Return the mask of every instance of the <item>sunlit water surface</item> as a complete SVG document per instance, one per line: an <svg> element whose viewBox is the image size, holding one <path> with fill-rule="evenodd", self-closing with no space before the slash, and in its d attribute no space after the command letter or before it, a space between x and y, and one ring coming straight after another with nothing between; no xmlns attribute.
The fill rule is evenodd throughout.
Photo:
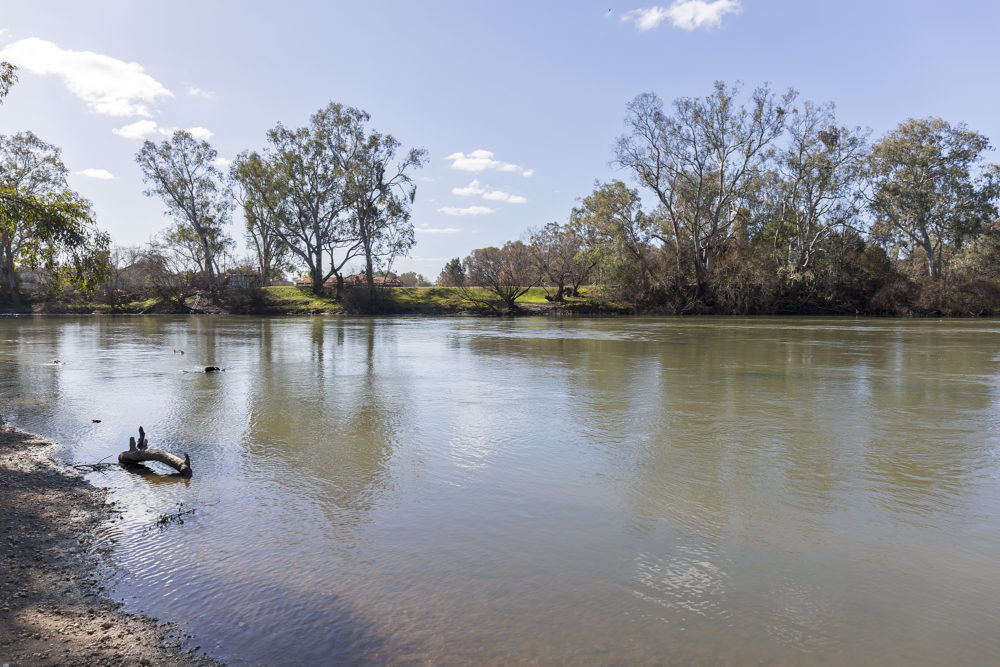
<svg viewBox="0 0 1000 667"><path fill-rule="evenodd" d="M189 481L144 477L118 469L89 476L127 510L102 533L123 573L113 581L114 595L135 610L180 621L204 651L235 664L679 664L997 664L1000 655L1000 322L926 321L761 318L554 320L162 317L8 318L0 320L0 411L15 425L58 440L69 462L113 460L142 423L154 447L190 454L196 475ZM154 528L158 515L195 507L184 523ZM216 375L199 372L208 363L226 368Z"/></svg>

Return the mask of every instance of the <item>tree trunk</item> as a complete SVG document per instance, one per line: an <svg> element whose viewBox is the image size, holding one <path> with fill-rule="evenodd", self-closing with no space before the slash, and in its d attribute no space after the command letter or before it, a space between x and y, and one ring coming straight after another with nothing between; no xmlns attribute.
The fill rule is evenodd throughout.
<svg viewBox="0 0 1000 667"><path fill-rule="evenodd" d="M120 453L118 459L120 465L126 467L148 461L156 461L174 468L181 476L188 477L192 476L192 471L189 457L186 452L183 459L163 450L155 449L148 449L144 431L140 425L139 430L139 442L137 443L134 437L130 437L130 447L128 451Z"/></svg>
<svg viewBox="0 0 1000 667"><path fill-rule="evenodd" d="M920 245L924 250L927 258L927 262L929 273L930 280L937 280L940 274L940 266L933 248L929 241Z"/></svg>
<svg viewBox="0 0 1000 667"><path fill-rule="evenodd" d="M5 242L4 247L0 247L0 270L3 274L4 287L6 287L10 295L11 302L16 305L21 305L22 301L17 286L16 274L13 261L13 254L9 246Z"/></svg>
<svg viewBox="0 0 1000 667"><path fill-rule="evenodd" d="M683 267L681 242L680 227L677 221L672 218L671 221L674 233L674 237L673 242L677 273L678 277L683 276ZM660 201L663 201L662 196Z"/></svg>
<svg viewBox="0 0 1000 667"><path fill-rule="evenodd" d="M17 289L15 273L12 266L4 262L3 269L5 286L9 291L12 297L15 297L17 293Z"/></svg>
<svg viewBox="0 0 1000 667"><path fill-rule="evenodd" d="M695 240L694 249L695 276L697 293L698 298L704 296L707 282L707 278L708 272L706 268L701 254L702 250L701 245Z"/></svg>
<svg viewBox="0 0 1000 667"><path fill-rule="evenodd" d="M368 290L369 305L374 305L376 299L371 251L367 244L365 245L366 265L366 279Z"/></svg>
<svg viewBox="0 0 1000 667"><path fill-rule="evenodd" d="M343 294L344 288L344 277L340 272L335 273L336 279L336 298L338 301L342 301Z"/></svg>
<svg viewBox="0 0 1000 667"><path fill-rule="evenodd" d="M322 291L324 284L321 266L317 266L311 270L312 290L313 288L314 293L318 294Z"/></svg>
<svg viewBox="0 0 1000 667"><path fill-rule="evenodd" d="M558 282L558 287L556 295L553 298L554 301L559 302L564 300L564 279L560 278Z"/></svg>

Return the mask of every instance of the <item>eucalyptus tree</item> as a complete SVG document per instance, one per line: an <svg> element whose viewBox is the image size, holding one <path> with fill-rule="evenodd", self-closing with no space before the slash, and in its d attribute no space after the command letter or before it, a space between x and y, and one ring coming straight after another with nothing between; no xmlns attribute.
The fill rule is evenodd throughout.
<svg viewBox="0 0 1000 667"><path fill-rule="evenodd" d="M5 61L0 61L0 104L2 104L3 100L8 94L10 89L17 81L17 67Z"/></svg>
<svg viewBox="0 0 1000 667"><path fill-rule="evenodd" d="M408 252L415 242L413 226L410 220L410 207L417 193L410 172L424 163L426 151L412 148L399 162L394 161L400 143L391 135L385 135L374 131L366 135L363 123L358 129L361 133L354 139L358 148L348 166L346 177L346 197L350 203L353 224L364 255L366 280L370 299L374 299L374 272L377 267L389 271L394 259ZM364 122L369 120L368 114L361 112Z"/></svg>
<svg viewBox="0 0 1000 667"><path fill-rule="evenodd" d="M555 301L562 301L568 284L574 293L587 278L598 261L593 254L584 253L586 242L585 237L577 227L571 224L561 225L556 222L551 222L539 229L530 232L530 246L541 276L556 286L556 294L551 298Z"/></svg>
<svg viewBox="0 0 1000 667"><path fill-rule="evenodd" d="M963 123L954 126L939 118L909 119L876 144L871 157L872 187L871 209L876 217L874 228L875 233L902 246L920 248L925 253L929 277L933 280L942 276L945 249L978 235L984 226L997 218L996 200L1000 192L1000 167L984 162L983 153L991 148L988 138L971 130Z"/></svg>
<svg viewBox="0 0 1000 667"><path fill-rule="evenodd" d="M39 195L68 189L67 177L68 171L61 159L61 149L44 141L31 132L27 131L7 136L0 135L0 169L3 185L24 194Z"/></svg>
<svg viewBox="0 0 1000 667"><path fill-rule="evenodd" d="M664 230L654 217L648 215L642 211L642 205L637 190L628 188L621 180L604 184L596 184L592 193L583 199L581 206L574 208L571 214L571 224L586 241L587 252L595 263L622 262L635 267L638 273L640 292L644 293L648 290L651 278L650 248L655 241L673 247L679 245L674 237Z"/></svg>
<svg viewBox="0 0 1000 667"><path fill-rule="evenodd" d="M206 274L214 290L220 286L217 257L230 243L224 229L229 220L231 203L223 181L223 173L214 165L218 152L206 141L198 141L188 130L177 130L170 139L157 144L147 139L135 158L142 171L144 182L151 186L144 192L148 196L159 196L166 206L166 214L171 216L182 226L190 227L200 246L198 261L200 270Z"/></svg>
<svg viewBox="0 0 1000 667"><path fill-rule="evenodd" d="M309 126L292 129L279 124L266 134L270 146L262 153L240 154L231 173L244 192L261 206L259 220L278 236L293 256L305 263L314 290L320 291L328 279L335 275L339 293L343 285L342 271L349 261L365 251L352 221L351 200L348 195L348 174L363 148L359 140L368 114L351 107L332 102L311 117Z"/></svg>
<svg viewBox="0 0 1000 667"><path fill-rule="evenodd" d="M868 154L867 131L837 125L833 104L819 105L806 101L786 117L788 144L776 154L777 177L774 182L773 200L768 203L773 215L772 240L776 254L784 254L782 261L791 275L800 275L812 269L817 251L823 239L836 229L855 224L864 207L862 186ZM779 244L787 246L779 249Z"/></svg>
<svg viewBox="0 0 1000 667"><path fill-rule="evenodd" d="M253 249L259 275L265 284L274 279L288 267L290 251L274 223L273 217L275 206L273 199L276 193L271 190L253 186L267 181L266 166L257 153L242 154L231 169L230 176L234 186L234 196L243 214L248 245Z"/></svg>
<svg viewBox="0 0 1000 667"><path fill-rule="evenodd" d="M61 159L60 149L43 141L30 131L0 137L0 273L2 277L2 289L13 299L20 300L17 288L16 272L23 266L46 269L54 288L67 283L89 291L93 289L106 273L108 251L110 244L108 236L97 229L89 203L69 188L66 178L68 172Z"/></svg>
<svg viewBox="0 0 1000 667"><path fill-rule="evenodd" d="M661 100L653 93L638 95L627 107L626 134L619 138L616 151L617 164L630 170L640 183L657 197L676 240L686 239L691 245L696 280L700 291L712 273L717 256L733 236L736 213L758 182L758 171L768 158L772 143L782 132L787 111L796 96L793 90L779 98L765 85L752 91L747 105L737 103L739 85L729 87L717 81L713 92L704 98L680 98L673 101L673 115L666 114ZM678 273L682 273L682 249L679 241L674 249Z"/></svg>

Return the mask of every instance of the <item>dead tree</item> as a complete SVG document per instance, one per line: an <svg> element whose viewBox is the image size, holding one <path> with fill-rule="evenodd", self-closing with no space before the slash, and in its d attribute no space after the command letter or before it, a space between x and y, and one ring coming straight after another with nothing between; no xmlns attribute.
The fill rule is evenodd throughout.
<svg viewBox="0 0 1000 667"><path fill-rule="evenodd" d="M120 453L118 457L119 464L125 467L139 464L148 461L156 461L172 467L183 477L191 477L192 471L189 457L186 452L183 459L163 450L155 449L149 449L143 428L139 426L139 439L137 443L134 437L130 437L130 447L128 451Z"/></svg>

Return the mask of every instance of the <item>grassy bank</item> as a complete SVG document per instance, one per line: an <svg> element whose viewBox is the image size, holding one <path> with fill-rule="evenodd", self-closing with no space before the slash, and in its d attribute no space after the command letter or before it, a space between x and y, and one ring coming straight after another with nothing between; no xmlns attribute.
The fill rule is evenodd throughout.
<svg viewBox="0 0 1000 667"><path fill-rule="evenodd" d="M228 289L216 303L204 295L188 297L182 303L176 299L152 298L130 301L112 305L95 301L39 301L32 304L29 312L71 314L215 313L222 314L278 315L371 313L380 314L495 314L506 310L496 297L483 288L429 287L409 287L379 288L374 306L367 302L367 291L363 288L349 288L341 300L336 299L333 292L318 294L305 287L267 287L255 289ZM555 291L535 286L517 300L518 314L552 315L577 314L620 314L630 312L628 305L611 303L585 293L581 296L568 298L559 304L545 299Z"/></svg>

